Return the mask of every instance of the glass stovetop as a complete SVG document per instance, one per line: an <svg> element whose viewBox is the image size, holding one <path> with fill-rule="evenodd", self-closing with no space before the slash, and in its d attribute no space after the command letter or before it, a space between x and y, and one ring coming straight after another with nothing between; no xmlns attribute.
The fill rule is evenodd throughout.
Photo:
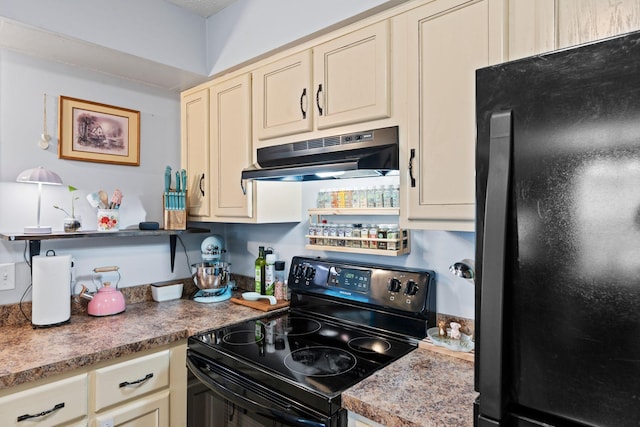
<svg viewBox="0 0 640 427"><path fill-rule="evenodd" d="M274 374L281 379L327 396L335 396L379 369L415 349L416 345L410 342L370 332L363 328L357 328L291 312L248 321L198 335L194 338L204 345L198 346L204 355L256 379L264 378Z"/></svg>

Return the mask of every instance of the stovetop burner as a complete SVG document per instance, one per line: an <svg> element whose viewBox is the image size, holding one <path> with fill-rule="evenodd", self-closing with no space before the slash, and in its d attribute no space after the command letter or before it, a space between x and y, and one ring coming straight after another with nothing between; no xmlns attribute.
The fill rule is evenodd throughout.
<svg viewBox="0 0 640 427"><path fill-rule="evenodd" d="M356 366L357 360L353 354L338 348L323 346L307 347L293 351L284 357L283 364L293 372L308 376L333 376L343 374L351 370Z"/></svg>

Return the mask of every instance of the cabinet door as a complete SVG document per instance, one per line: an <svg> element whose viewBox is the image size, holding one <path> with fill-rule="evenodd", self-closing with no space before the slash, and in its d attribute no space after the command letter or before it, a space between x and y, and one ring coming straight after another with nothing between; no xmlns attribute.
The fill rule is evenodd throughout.
<svg viewBox="0 0 640 427"><path fill-rule="evenodd" d="M613 1L591 0L533 0L524 2L520 0L509 0L509 59L514 59L550 51L596 40L640 29L640 0L619 0Z"/></svg>
<svg viewBox="0 0 640 427"><path fill-rule="evenodd" d="M246 187L246 195L241 189L241 173L243 169L251 165L251 100L250 75L247 73L232 79L215 84L211 89L210 94L211 155L211 184L213 188L212 201L212 212L214 219L237 218L251 218L253 214L252 209L252 182L245 183Z"/></svg>
<svg viewBox="0 0 640 427"><path fill-rule="evenodd" d="M390 106L389 21L383 21L314 47L313 59L314 91L313 95L316 111L316 127L320 129L390 117Z"/></svg>
<svg viewBox="0 0 640 427"><path fill-rule="evenodd" d="M411 228L416 228L473 231L475 211L475 70L503 60L503 27L505 6L503 0L479 0L475 1L445 0L431 3L408 12L408 150L410 174L403 197L407 204L406 214Z"/></svg>
<svg viewBox="0 0 640 427"><path fill-rule="evenodd" d="M260 68L253 72L253 100L254 128L255 136L260 140L297 133L311 131L313 124L313 115L310 109L312 105L311 98L311 50L306 51L293 55Z"/></svg>
<svg viewBox="0 0 640 427"><path fill-rule="evenodd" d="M209 90L205 88L193 93L183 94L181 98L181 151L182 167L188 172L188 203L188 214L192 217L208 217L210 213L210 207L209 166L210 157L209 152Z"/></svg>
<svg viewBox="0 0 640 427"><path fill-rule="evenodd" d="M92 423L92 427L98 427L106 425L117 427L169 427L169 390L135 400L128 404L123 405L102 414L96 416Z"/></svg>

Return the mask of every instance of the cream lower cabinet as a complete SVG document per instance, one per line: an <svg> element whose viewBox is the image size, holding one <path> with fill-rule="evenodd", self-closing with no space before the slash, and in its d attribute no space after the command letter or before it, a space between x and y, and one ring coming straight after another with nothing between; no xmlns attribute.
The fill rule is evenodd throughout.
<svg viewBox="0 0 640 427"><path fill-rule="evenodd" d="M591 0L509 0L509 59L516 59L592 41L640 29L640 2L636 0L619 0L613 1Z"/></svg>
<svg viewBox="0 0 640 427"><path fill-rule="evenodd" d="M391 113L390 98L390 25L388 19L357 30L260 67L252 72L253 80L253 132L256 140L261 140L390 117ZM260 142L259 146L269 145Z"/></svg>
<svg viewBox="0 0 640 427"><path fill-rule="evenodd" d="M132 356L123 361L100 367L89 372L91 386L89 396L91 415L89 427L117 426L144 427L186 427L186 385L187 381L186 358L186 342L159 351L147 352L140 356Z"/></svg>
<svg viewBox="0 0 640 427"><path fill-rule="evenodd" d="M147 351L102 363L53 378L0 391L0 425L22 427L26 426L43 427L55 426L74 427L101 427L108 426L149 427L186 427L186 390L187 384L186 353L186 342L180 342L155 351Z"/></svg>
<svg viewBox="0 0 640 427"><path fill-rule="evenodd" d="M401 149L401 179L401 227L409 229L430 229L464 231L474 231L475 210L475 69L503 61L505 48L506 0L438 0L404 13L395 19L406 20L406 32L407 52L406 64L408 119L406 144Z"/></svg>
<svg viewBox="0 0 640 427"><path fill-rule="evenodd" d="M181 95L181 167L186 170L188 175L187 194L187 207L189 214L193 219L209 217L211 205L210 168L209 139L209 90L205 88L192 92L186 92Z"/></svg>

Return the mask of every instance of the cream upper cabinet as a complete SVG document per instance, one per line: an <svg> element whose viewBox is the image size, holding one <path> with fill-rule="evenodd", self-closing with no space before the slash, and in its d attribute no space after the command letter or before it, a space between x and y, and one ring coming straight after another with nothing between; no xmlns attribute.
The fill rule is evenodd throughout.
<svg viewBox="0 0 640 427"><path fill-rule="evenodd" d="M210 90L211 164L212 208L212 216L217 219L224 218L251 218L253 214L252 209L251 186L247 186L246 194L242 190L240 178L242 170L251 164L251 82L249 74L243 74L235 78L214 84Z"/></svg>
<svg viewBox="0 0 640 427"><path fill-rule="evenodd" d="M509 0L509 59L516 59L592 41L640 29L640 0L618 0L614 1L592 0Z"/></svg>
<svg viewBox="0 0 640 427"><path fill-rule="evenodd" d="M389 21L385 20L349 33L261 67L253 71L254 132L256 140L261 140L390 117L391 112L390 99Z"/></svg>
<svg viewBox="0 0 640 427"><path fill-rule="evenodd" d="M259 139L265 139L297 133L311 131L313 126L313 115L311 109L311 92L312 88L311 67L312 54L310 50L306 50L262 67L253 72L253 108L255 136Z"/></svg>
<svg viewBox="0 0 640 427"><path fill-rule="evenodd" d="M502 61L504 57L506 0L440 0L425 4L398 17L407 21L407 86L408 120L406 144L401 150L401 176L401 227L408 228L473 231L475 216L475 70Z"/></svg>
<svg viewBox="0 0 640 427"><path fill-rule="evenodd" d="M390 98L389 94L390 80L389 45L389 21L385 20L317 46L313 49L314 61L313 71L314 85L314 99L316 110L316 128L321 129L390 117Z"/></svg>
<svg viewBox="0 0 640 427"><path fill-rule="evenodd" d="M210 128L211 160L210 185L212 189L212 216L206 220L214 222L247 223L297 222L301 221L301 183L282 183L251 181L241 181L241 171L252 164L251 116L251 78L249 72L227 80L215 81L210 90Z"/></svg>
<svg viewBox="0 0 640 427"><path fill-rule="evenodd" d="M210 159L209 150L209 90L205 88L194 92L187 92L181 95L181 167L185 169L188 174L187 195L188 199L187 204L189 215L197 219L201 217L205 218L210 216L210 203L211 189L209 185L209 163Z"/></svg>

